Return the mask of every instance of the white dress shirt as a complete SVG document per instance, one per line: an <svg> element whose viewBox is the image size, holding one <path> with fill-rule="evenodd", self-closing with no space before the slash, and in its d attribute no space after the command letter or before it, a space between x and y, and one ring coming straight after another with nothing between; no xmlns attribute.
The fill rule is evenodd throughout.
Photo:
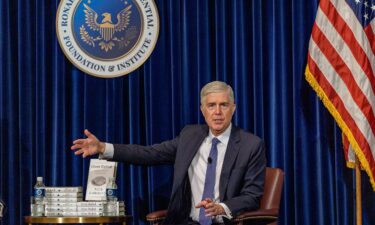
<svg viewBox="0 0 375 225"><path fill-rule="evenodd" d="M208 136L205 139L201 145L198 151L194 157L188 169L189 179L191 185L192 197L192 206L190 216L194 221L199 221L199 213L200 209L194 207L201 202L202 198L209 155L211 150L212 140L215 136L210 131ZM224 203L220 203L219 189L220 177L225 154L229 140L232 124L220 135L216 137L220 141L217 145L218 154L217 158L216 173L214 191L214 201L220 204L224 209L226 213L226 218L232 218L231 213L229 209ZM218 222L222 222L221 216L218 216L214 219Z"/></svg>
<svg viewBox="0 0 375 225"><path fill-rule="evenodd" d="M199 221L199 208L194 208L202 199L203 192L206 172L210 150L211 150L212 140L215 137L210 130L208 137L206 137L193 159L189 167L188 171L189 179L191 187L192 199L192 205L191 209L190 216L194 221ZM229 140L232 124L230 124L228 128L220 135L216 137L220 142L217 146L218 151L216 173L214 192L214 201L220 204L224 209L227 214L223 216L229 219L233 218L232 217L231 212L227 206L223 203L220 203L219 190L220 177L225 154ZM105 150L103 154L98 157L104 159L109 159L113 158L114 152L114 148L113 144L109 143L105 143ZM214 220L217 222L222 222L222 216L216 216Z"/></svg>

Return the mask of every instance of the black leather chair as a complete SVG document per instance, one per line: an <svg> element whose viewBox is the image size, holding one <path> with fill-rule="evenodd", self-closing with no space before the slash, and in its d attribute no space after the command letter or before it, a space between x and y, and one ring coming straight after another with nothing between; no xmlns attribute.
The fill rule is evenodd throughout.
<svg viewBox="0 0 375 225"><path fill-rule="evenodd" d="M284 178L284 173L281 169L277 168L273 168L267 167L266 172L264 188L264 194L261 200L260 208L258 210L245 212L233 218L232 220L234 224L243 225L247 224L256 225L276 225L279 215L279 208ZM146 216L147 221L154 225L160 225L163 221L168 213L167 210L159 210L151 213Z"/></svg>

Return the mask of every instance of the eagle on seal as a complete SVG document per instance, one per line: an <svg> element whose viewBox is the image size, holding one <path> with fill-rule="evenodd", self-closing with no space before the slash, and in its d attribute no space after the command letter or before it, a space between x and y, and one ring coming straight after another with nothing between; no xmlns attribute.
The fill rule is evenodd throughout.
<svg viewBox="0 0 375 225"><path fill-rule="evenodd" d="M132 5L130 5L122 10L117 14L117 22L115 25L112 21L111 14L107 12L106 12L101 15L104 17L101 23L97 23L98 15L92 8L91 9L88 5L84 4L85 10L84 9L85 15L85 20L90 29L94 31L99 31L100 35L106 42L111 41L115 32L123 31L129 25L130 19L131 10Z"/></svg>

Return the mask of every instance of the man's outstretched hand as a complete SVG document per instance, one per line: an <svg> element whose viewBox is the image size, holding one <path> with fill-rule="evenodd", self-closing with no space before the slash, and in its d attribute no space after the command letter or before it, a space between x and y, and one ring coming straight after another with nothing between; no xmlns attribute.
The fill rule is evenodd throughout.
<svg viewBox="0 0 375 225"><path fill-rule="evenodd" d="M71 146L71 150L76 150L74 154L76 155L80 155L84 158L91 155L100 154L104 153L105 149L105 144L99 141L100 140L88 130L86 128L83 133L88 137L84 139L78 139L74 141L73 140L73 145Z"/></svg>

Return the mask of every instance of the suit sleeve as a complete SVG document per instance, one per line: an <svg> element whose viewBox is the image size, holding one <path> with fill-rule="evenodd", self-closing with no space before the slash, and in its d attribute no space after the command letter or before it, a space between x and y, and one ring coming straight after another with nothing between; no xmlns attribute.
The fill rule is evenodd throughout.
<svg viewBox="0 0 375 225"><path fill-rule="evenodd" d="M233 215L237 215L246 210L254 210L259 208L260 204L260 199L263 194L265 174L266 164L265 147L263 141L259 141L255 147L254 145L249 157L244 173L242 181L238 187L239 193L224 201L223 203L225 203L231 211Z"/></svg>
<svg viewBox="0 0 375 225"><path fill-rule="evenodd" d="M150 146L132 145L114 144L114 154L112 160L115 161L138 165L158 165L173 164L175 160L175 157L179 139L179 137L172 140L163 142L159 144L155 144Z"/></svg>

